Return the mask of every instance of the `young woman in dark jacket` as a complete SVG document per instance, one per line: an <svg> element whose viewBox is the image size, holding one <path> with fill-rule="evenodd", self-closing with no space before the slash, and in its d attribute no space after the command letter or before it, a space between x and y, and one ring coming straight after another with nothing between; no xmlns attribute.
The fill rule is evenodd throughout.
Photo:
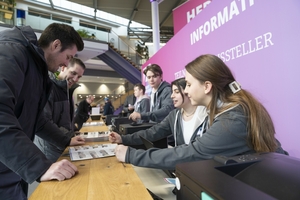
<svg viewBox="0 0 300 200"><path fill-rule="evenodd" d="M193 106L190 101L186 94L184 94L184 89L186 85L186 82L184 78L176 80L171 83L172 91L171 97L173 101L175 109L169 113L169 114L162 122L157 124L146 130L142 130L132 134L121 136L113 131L109 137L110 142L121 143L124 145L138 145L143 144L139 136L140 135L149 140L154 141L173 135L175 140L175 146L183 145L184 144L188 144L192 141L197 137L201 137L203 132L202 126L204 122L207 115L205 107L201 106ZM168 166L168 163L163 162L162 157L155 157L156 162L162 164L157 168L168 168L172 170L173 166ZM148 164L151 165L151 160L153 160L146 156L139 162L143 162L147 166ZM135 163L134 157L131 162ZM135 151L132 147L129 149Z"/></svg>

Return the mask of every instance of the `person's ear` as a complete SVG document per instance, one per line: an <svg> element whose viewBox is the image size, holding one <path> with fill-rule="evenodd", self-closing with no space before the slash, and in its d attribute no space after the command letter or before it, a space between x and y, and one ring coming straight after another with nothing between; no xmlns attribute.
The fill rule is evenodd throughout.
<svg viewBox="0 0 300 200"><path fill-rule="evenodd" d="M61 41L58 39L57 39L53 41L52 45L52 49L55 50L60 50L61 48Z"/></svg>
<svg viewBox="0 0 300 200"><path fill-rule="evenodd" d="M61 66L61 72L65 72L63 71L67 70L67 66L63 66L65 65Z"/></svg>
<svg viewBox="0 0 300 200"><path fill-rule="evenodd" d="M205 94L209 94L211 92L212 88L212 83L209 81L205 81L204 84L204 90L205 88L204 92Z"/></svg>

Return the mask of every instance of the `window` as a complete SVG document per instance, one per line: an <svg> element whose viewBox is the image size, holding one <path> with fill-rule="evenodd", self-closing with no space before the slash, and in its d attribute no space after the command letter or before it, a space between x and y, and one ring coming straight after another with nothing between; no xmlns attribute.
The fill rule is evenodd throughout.
<svg viewBox="0 0 300 200"><path fill-rule="evenodd" d="M28 9L28 15L30 15L43 18L50 19L51 19L51 17L49 13L47 13L36 10L29 8Z"/></svg>
<svg viewBox="0 0 300 200"><path fill-rule="evenodd" d="M110 32L110 28L104 27L98 25L83 21L84 20L80 20L80 26L93 29L100 30L98 31Z"/></svg>
<svg viewBox="0 0 300 200"><path fill-rule="evenodd" d="M30 8L28 8L28 14L34 16L43 18L50 19L57 21L71 24L72 20L72 18L70 18L58 15L52 14L46 12L40 11Z"/></svg>
<svg viewBox="0 0 300 200"><path fill-rule="evenodd" d="M52 15L52 20L58 21L71 24L72 20L71 18L64 17L57 15Z"/></svg>

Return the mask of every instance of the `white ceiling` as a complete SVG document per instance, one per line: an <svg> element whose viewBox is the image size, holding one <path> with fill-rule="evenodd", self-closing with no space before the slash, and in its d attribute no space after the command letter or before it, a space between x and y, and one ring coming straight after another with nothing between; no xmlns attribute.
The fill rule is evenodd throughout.
<svg viewBox="0 0 300 200"><path fill-rule="evenodd" d="M70 1L93 8L96 8L103 11L123 17L127 19L141 23L149 26L150 27L152 26L151 7L151 3L147 0L90 0L70 0ZM173 20L172 11L174 8L187 1L188 0L160 0L159 9L159 20L160 28L164 30L164 27L173 27ZM90 76L84 75L79 82L85 82L108 83L113 83L120 84L125 83L126 79L115 78L111 77L104 77ZM114 71L113 69L108 66L100 60L87 60L85 62L87 69L99 70ZM82 59L87 58L92 58L98 55L93 54L98 53L96 49L92 49L91 52L85 50L77 55Z"/></svg>
<svg viewBox="0 0 300 200"><path fill-rule="evenodd" d="M127 81L126 80L125 78L118 78L104 77L88 76L83 75L83 77L79 80L78 84L87 82L100 83L108 83L119 84L123 84Z"/></svg>
<svg viewBox="0 0 300 200"><path fill-rule="evenodd" d="M69 1L83 5L113 14L145 25L152 27L152 11L151 4L149 0L69 0ZM173 9L177 7L182 4L189 0L159 0L159 20L160 28L169 27L173 27L173 17L172 13Z"/></svg>
<svg viewBox="0 0 300 200"><path fill-rule="evenodd" d="M135 21L150 27L152 26L152 9L151 4L149 0L83 0L69 0L72 2L76 2L76 3L100 10L123 17L131 21ZM78 57L85 62L87 69L109 71L115 71L108 66L102 61L98 59L91 59L105 52L108 48L108 44L104 44L98 45L100 44L85 40L85 47L84 51L78 53ZM188 0L158 0L159 4L159 21L160 29L162 30L170 28L173 29L173 19L172 10L181 4ZM102 76L93 76L93 74L85 75L81 78L79 82L111 83L120 84L124 84L126 80L125 78L117 78L105 76L105 72Z"/></svg>

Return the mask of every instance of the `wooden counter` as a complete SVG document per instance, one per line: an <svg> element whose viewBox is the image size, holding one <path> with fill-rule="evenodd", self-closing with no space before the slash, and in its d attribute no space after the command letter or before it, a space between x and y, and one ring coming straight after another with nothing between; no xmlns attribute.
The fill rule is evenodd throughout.
<svg viewBox="0 0 300 200"><path fill-rule="evenodd" d="M97 131L99 132L104 131L108 131L108 127L105 125L101 126L85 126L80 129L80 132L97 132Z"/></svg>
<svg viewBox="0 0 300 200"><path fill-rule="evenodd" d="M67 200L71 199L74 200L96 200L103 199L107 200L112 199L134 199L138 200L143 199L152 199L145 187L130 164L123 164L117 161L116 157L106 157L108 158L103 158L80 161L72 162L77 166L79 173L70 180L62 181L61 182L57 181L42 182L28 199L33 200L55 200L59 199ZM60 157L69 159L69 156L65 156Z"/></svg>
<svg viewBox="0 0 300 200"><path fill-rule="evenodd" d="M152 200L152 198L139 178L131 164L125 164L118 161L115 156L111 157L101 158L81 161L76 161L72 162L77 166L79 173L69 180L61 181L55 181L41 182L39 185L29 198L31 200L58 200L56 199L65 200L97 200L102 199L106 200L113 199L119 200L120 199L141 200L139 199L148 200ZM97 127L89 126L81 129L81 132L96 131L107 131L107 126L101 126ZM68 148L60 158L61 159L69 159ZM106 143L108 142L95 142L86 144L90 145L93 144Z"/></svg>

